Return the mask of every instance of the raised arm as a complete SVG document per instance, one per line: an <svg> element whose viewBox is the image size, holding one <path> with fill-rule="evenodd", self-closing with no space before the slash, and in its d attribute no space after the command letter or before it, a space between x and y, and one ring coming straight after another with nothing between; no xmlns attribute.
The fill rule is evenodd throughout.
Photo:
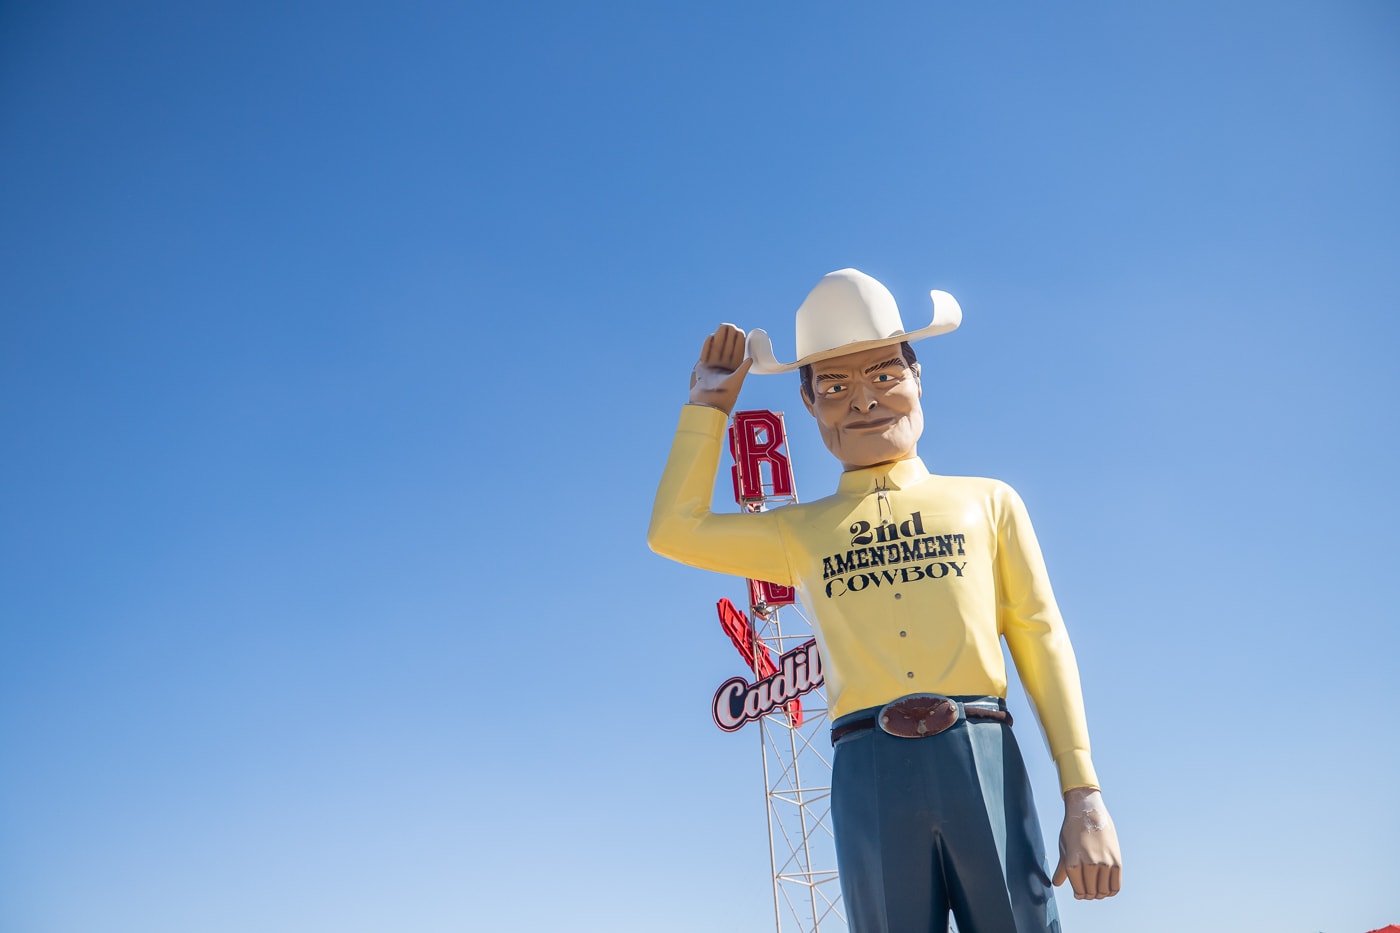
<svg viewBox="0 0 1400 933"><path fill-rule="evenodd" d="M744 359L744 331L726 323L705 339L699 359L691 375L690 403L683 408L675 439L656 495L647 540L654 552L676 561L709 570L787 585L793 585L776 512L715 514L710 507L727 422L752 361Z"/></svg>

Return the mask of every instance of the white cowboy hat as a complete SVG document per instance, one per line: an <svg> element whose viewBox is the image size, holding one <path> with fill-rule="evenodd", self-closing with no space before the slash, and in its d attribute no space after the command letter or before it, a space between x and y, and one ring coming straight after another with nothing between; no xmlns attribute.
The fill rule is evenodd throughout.
<svg viewBox="0 0 1400 933"><path fill-rule="evenodd" d="M934 307L933 319L928 326L906 333L894 297L879 281L855 269L849 268L826 274L811 291L796 313L796 343L797 361L789 364L780 363L774 355L770 338L762 329L753 329L747 337L747 353L754 361L751 372L761 374L785 373L824 359L885 345L917 340L950 332L958 327L962 318L961 308L951 294L937 290L930 291Z"/></svg>

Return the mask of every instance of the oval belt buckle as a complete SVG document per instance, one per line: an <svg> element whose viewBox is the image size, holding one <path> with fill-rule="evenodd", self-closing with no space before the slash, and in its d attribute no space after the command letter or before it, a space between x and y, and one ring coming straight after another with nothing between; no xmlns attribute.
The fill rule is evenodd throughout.
<svg viewBox="0 0 1400 933"><path fill-rule="evenodd" d="M939 734L954 725L959 720L959 710L956 702L945 696L933 694L914 694L895 700L881 708L877 720L882 730L891 735L906 738L922 738Z"/></svg>

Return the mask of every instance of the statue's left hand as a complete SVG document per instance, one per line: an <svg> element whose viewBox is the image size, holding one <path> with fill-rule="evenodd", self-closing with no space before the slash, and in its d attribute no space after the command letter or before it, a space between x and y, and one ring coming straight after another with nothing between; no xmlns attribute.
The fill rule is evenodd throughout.
<svg viewBox="0 0 1400 933"><path fill-rule="evenodd" d="M1065 816L1059 840L1060 859L1053 877L1053 885L1060 886L1068 877L1077 899L1100 899L1114 896L1119 892L1121 880L1121 856L1116 829L1097 788L1072 788L1065 793Z"/></svg>
<svg viewBox="0 0 1400 933"><path fill-rule="evenodd" d="M722 324L704 341L699 359L691 374L689 402L716 408L728 415L733 411L744 379L753 361L745 358L745 332L733 325Z"/></svg>

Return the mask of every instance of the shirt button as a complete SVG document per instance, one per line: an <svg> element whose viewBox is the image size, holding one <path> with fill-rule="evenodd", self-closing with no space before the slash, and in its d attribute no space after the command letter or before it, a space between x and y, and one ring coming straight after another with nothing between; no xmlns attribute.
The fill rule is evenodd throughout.
<svg viewBox="0 0 1400 933"><path fill-rule="evenodd" d="M907 632L905 631L900 631L898 635L902 638L907 637Z"/></svg>
<svg viewBox="0 0 1400 933"><path fill-rule="evenodd" d="M907 672L907 677L911 679L915 676L913 672Z"/></svg>
<svg viewBox="0 0 1400 933"><path fill-rule="evenodd" d="M902 593L895 592L894 597L896 599L902 599Z"/></svg>

